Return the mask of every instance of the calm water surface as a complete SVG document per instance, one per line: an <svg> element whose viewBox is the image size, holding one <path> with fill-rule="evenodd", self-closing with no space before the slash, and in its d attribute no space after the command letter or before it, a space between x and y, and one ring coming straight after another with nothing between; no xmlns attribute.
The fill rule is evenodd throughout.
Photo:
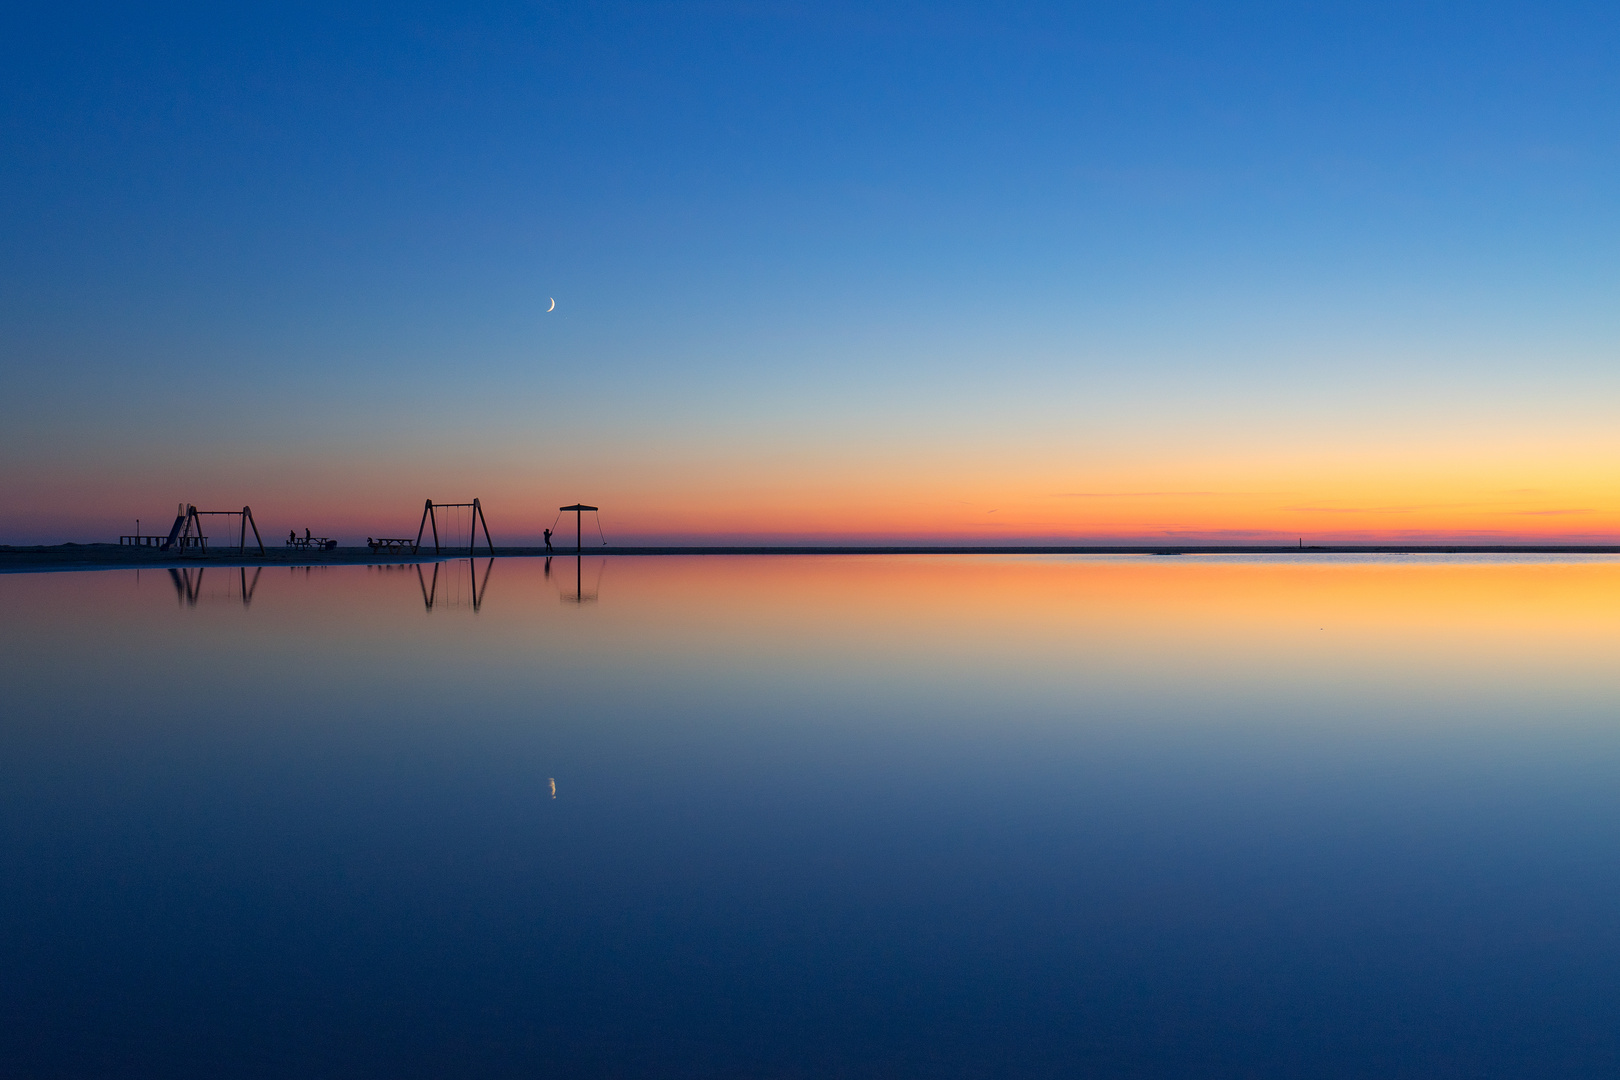
<svg viewBox="0 0 1620 1080"><path fill-rule="evenodd" d="M460 561L425 567L103 572L0 576L0 1062L22 1077L1060 1077L1614 1077L1620 1056L1620 562L1604 559L767 557L629 559Z"/></svg>

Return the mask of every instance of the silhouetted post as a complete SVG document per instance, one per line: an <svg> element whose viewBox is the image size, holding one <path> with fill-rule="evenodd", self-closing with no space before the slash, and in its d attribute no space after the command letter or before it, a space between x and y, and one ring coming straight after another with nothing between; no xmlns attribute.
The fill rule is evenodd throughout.
<svg viewBox="0 0 1620 1080"><path fill-rule="evenodd" d="M245 506L241 512L242 521L239 537L239 554L245 554L245 534L250 526L254 532L261 556L266 554L263 546L262 539L258 533L255 521L252 516L250 507Z"/></svg>
<svg viewBox="0 0 1620 1080"><path fill-rule="evenodd" d="M475 497L472 501L472 516L476 517L476 524L481 526L485 534L490 556L494 556L493 544L487 526L487 521L482 510L480 500ZM474 547L474 531L470 525L469 532L469 558L473 557Z"/></svg>
<svg viewBox="0 0 1620 1080"><path fill-rule="evenodd" d="M581 504L570 505L559 508L562 512L572 511L576 513L576 556L582 553L582 512L587 511L597 511L598 507Z"/></svg>
<svg viewBox="0 0 1620 1080"><path fill-rule="evenodd" d="M265 556L266 554L260 535L257 530L256 523L252 516L250 507L244 506L243 513L246 523L251 528L255 535L256 540L261 556ZM245 531L243 537L243 542L245 546Z"/></svg>
<svg viewBox="0 0 1620 1080"><path fill-rule="evenodd" d="M436 517L433 512L434 506L432 500L428 498L425 502L424 510L417 537L412 550L413 555L417 553L420 547L423 532L431 522L435 547L435 556L440 553L436 524Z"/></svg>

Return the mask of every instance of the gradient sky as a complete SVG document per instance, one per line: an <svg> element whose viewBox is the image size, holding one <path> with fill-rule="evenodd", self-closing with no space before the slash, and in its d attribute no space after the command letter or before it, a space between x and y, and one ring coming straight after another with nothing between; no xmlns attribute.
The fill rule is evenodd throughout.
<svg viewBox="0 0 1620 1080"><path fill-rule="evenodd" d="M566 501L599 503L608 538L1230 539L1537 538L1620 541L1620 67L1620 17L1611 6L1547 4L853 4L709 3L263 6L7 5L0 23L0 542L97 541L165 520L177 502L252 507L267 536L305 527L349 540L414 532L423 500L483 499L498 544L532 540Z"/></svg>

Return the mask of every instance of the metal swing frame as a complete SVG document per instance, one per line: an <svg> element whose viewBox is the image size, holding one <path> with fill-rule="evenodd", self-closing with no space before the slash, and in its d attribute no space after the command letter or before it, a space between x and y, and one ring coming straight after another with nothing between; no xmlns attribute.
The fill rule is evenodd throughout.
<svg viewBox="0 0 1620 1080"><path fill-rule="evenodd" d="M193 505L187 505L184 526L176 541L182 552L194 545L203 555L207 554L207 538L204 534L201 519L205 516L231 516L240 518L238 555L245 555L245 536L251 525L261 557L267 555L249 506L244 506L241 510L219 511L200 511Z"/></svg>
<svg viewBox="0 0 1620 1080"><path fill-rule="evenodd" d="M436 523L435 509L470 508L472 513L469 529L468 557L472 557L475 549L477 528L482 525L490 557L494 556L494 549L480 501L476 496L470 503L436 503L432 499L426 500L423 514L417 537L412 548L413 555L419 552L424 532L431 526L435 555L442 554Z"/></svg>

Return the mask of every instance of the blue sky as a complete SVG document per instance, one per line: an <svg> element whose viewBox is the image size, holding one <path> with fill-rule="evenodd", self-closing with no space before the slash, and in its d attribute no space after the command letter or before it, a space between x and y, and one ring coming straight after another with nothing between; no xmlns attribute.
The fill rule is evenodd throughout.
<svg viewBox="0 0 1620 1080"><path fill-rule="evenodd" d="M15 6L0 18L0 360L6 379L2 540L81 539L139 505L255 496L360 527L346 483L397 501L428 484L495 490L512 510L603 492L640 534L687 535L709 527L671 514L672 485L729 507L719 532L817 531L768 512L751 527L751 499L824 505L857 474L866 486L845 531L879 536L913 528L871 511L915 491L929 504L984 502L997 483L1053 486L1060 465L1080 487L1192 479L1233 493L1272 485L1278 505L1338 496L1286 484L1254 463L1312 440L1354 463L1402 446L1432 465L1489 451L1503 433L1553 446L1526 489L1602 494L1589 455L1605 447L1616 381L1616 15L1593 4L1130 5L529 4L482 7L288 5L249 13L205 7ZM1065 534L1124 529L1077 519ZM1032 513L1025 531L1052 535L1053 521Z"/></svg>

